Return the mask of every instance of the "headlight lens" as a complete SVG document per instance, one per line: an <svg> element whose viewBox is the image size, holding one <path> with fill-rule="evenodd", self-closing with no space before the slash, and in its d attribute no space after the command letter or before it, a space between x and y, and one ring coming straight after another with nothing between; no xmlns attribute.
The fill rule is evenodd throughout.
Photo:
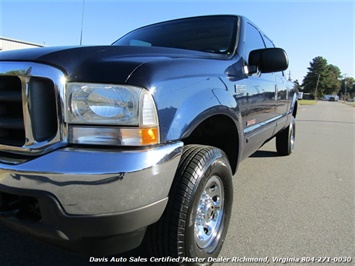
<svg viewBox="0 0 355 266"><path fill-rule="evenodd" d="M92 112L96 115L102 117L109 118L113 117L126 118L126 119L132 117L132 114L135 113L136 108L134 108L132 100L134 97L128 90L119 88L110 88L112 89L104 88L100 88L93 91L89 94L87 104Z"/></svg>
<svg viewBox="0 0 355 266"><path fill-rule="evenodd" d="M65 120L69 126L69 134L68 138L70 143L83 144L112 145L129 145L133 146L142 145L150 145L160 143L159 130L157 113L155 104L152 97L149 92L142 88L132 86L82 83L68 83L66 87L66 113Z"/></svg>
<svg viewBox="0 0 355 266"><path fill-rule="evenodd" d="M67 102L68 106L67 113L67 122L75 124L102 124L125 125L139 125L139 118L138 114L140 97L143 89L135 87L125 87L116 85L94 84L69 83L67 87Z"/></svg>

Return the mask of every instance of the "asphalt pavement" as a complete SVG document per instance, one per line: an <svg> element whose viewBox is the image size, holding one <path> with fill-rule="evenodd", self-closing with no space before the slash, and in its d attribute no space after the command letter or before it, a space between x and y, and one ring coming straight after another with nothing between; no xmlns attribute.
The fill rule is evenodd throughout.
<svg viewBox="0 0 355 266"><path fill-rule="evenodd" d="M234 196L234 210L231 225L225 245L221 255L230 258L268 258L269 263L283 265L274 261L286 261L295 263L290 265L297 265L297 259L311 263L324 263L337 264L334 258L343 257L351 257L352 262L348 265L355 265L354 210L355 148L355 108L336 102L320 102L313 106L300 106L296 123L296 145L293 155L286 157L278 157L275 151L275 141L271 141L242 163L235 177Z"/></svg>
<svg viewBox="0 0 355 266"><path fill-rule="evenodd" d="M242 162L234 178L234 198L233 213L226 241L219 258L223 265L303 265L308 264L355 265L355 201L354 197L355 183L355 108L336 102L319 102L313 106L300 106L296 123L296 146L292 156L282 157L278 156L275 150L275 140L270 141L249 158ZM0 265L52 265L96 265L100 263L90 263L90 256L84 256L66 252L18 234L0 225ZM116 265L124 265L121 263L112 263ZM338 263L346 260L349 263Z"/></svg>

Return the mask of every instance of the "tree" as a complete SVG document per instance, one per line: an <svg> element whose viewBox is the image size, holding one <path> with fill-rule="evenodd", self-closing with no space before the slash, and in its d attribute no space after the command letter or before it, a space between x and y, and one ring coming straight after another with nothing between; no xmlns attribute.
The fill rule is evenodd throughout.
<svg viewBox="0 0 355 266"><path fill-rule="evenodd" d="M342 97L348 97L350 96L351 98L355 96L355 79L351 77L345 77L341 82L341 87L339 91L338 95ZM345 91L345 85L346 87L346 94Z"/></svg>
<svg viewBox="0 0 355 266"><path fill-rule="evenodd" d="M321 97L326 94L333 94L338 92L340 88L341 84L340 77L341 77L341 73L340 69L336 66L332 65L328 65L327 60L319 55L318 57L314 58L312 62L310 62L310 67L307 69L309 70L306 76L303 81L304 92L312 94L315 98Z"/></svg>
<svg viewBox="0 0 355 266"><path fill-rule="evenodd" d="M341 85L341 72L339 68L337 66L333 65L329 64L331 65L328 65L329 75L327 81L328 81L327 85L326 83L325 94L337 94L340 89Z"/></svg>

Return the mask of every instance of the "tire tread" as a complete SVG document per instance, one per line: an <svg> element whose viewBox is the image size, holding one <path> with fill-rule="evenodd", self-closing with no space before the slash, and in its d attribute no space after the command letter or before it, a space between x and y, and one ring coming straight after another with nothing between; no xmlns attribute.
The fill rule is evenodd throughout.
<svg viewBox="0 0 355 266"><path fill-rule="evenodd" d="M199 176L199 171L203 171L205 165L209 158L216 156L225 156L223 152L213 147L198 145L188 145L184 147L184 149L169 195L169 201L162 217L158 222L150 226L147 230L145 245L149 253L157 257L162 257L169 256L174 257L185 256L186 252L184 245L177 245L177 243L184 243L185 234L185 228L187 221L190 202L195 192L196 186ZM219 155L215 154L217 151L222 153ZM169 243L169 245L163 244L164 243Z"/></svg>

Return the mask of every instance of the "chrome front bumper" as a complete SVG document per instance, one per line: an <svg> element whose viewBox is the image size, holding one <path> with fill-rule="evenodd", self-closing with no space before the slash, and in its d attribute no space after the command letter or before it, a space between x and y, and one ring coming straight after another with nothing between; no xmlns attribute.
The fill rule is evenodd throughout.
<svg viewBox="0 0 355 266"><path fill-rule="evenodd" d="M73 251L93 255L117 254L138 247L141 243L145 234L146 227L158 221L163 213L168 201L168 194L181 156L183 145L182 141L158 146L135 149L87 149L76 147L60 149L31 160L14 165L0 163L0 222L15 230L32 236L55 245Z"/></svg>
<svg viewBox="0 0 355 266"><path fill-rule="evenodd" d="M121 213L144 207L167 198L180 158L183 145L182 141L155 147L135 149L103 149L63 148L29 161L16 165L0 164L0 192L2 187L21 190L44 192L55 197L65 212L70 215L104 215Z"/></svg>

